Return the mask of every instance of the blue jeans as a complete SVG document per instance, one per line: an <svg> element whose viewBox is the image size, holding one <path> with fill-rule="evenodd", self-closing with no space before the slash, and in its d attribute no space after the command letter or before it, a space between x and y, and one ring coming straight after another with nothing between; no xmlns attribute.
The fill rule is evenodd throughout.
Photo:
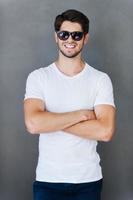
<svg viewBox="0 0 133 200"><path fill-rule="evenodd" d="M43 182L35 181L33 185L33 190L34 200L101 200L102 181L102 178L101 180L93 182L87 183L79 183L73 184L75 183L55 183Z"/></svg>

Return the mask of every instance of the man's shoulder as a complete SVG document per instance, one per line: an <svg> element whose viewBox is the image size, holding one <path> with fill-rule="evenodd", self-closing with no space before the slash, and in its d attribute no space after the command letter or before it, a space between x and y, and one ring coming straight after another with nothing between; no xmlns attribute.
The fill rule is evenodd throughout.
<svg viewBox="0 0 133 200"><path fill-rule="evenodd" d="M103 77L108 76L108 74L100 70L93 67L88 64L87 63L88 68L88 72L92 74L90 75L96 77L94 78L99 78Z"/></svg>
<svg viewBox="0 0 133 200"><path fill-rule="evenodd" d="M29 76L45 76L45 74L47 74L50 70L51 72L51 69L53 65L53 63L44 67L41 67L36 69L31 72L30 72Z"/></svg>

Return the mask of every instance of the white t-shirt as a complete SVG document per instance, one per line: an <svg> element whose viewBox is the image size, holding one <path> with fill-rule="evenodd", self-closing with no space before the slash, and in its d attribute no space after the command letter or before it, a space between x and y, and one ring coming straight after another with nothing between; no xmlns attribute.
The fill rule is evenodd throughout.
<svg viewBox="0 0 133 200"><path fill-rule="evenodd" d="M27 80L26 89L25 99L31 98L35 98L40 99L45 102L46 107L47 111L60 113L64 112L73 111L81 109L91 109L93 110L96 105L103 104L108 104L114 106L114 102L112 84L110 79L107 74L97 70L90 66L86 62L84 69L79 73L71 77L64 74L56 67L55 63L53 63L47 67L41 68L34 71L29 75ZM55 182L78 183L97 181L102 178L101 166L99 165L100 160L99 156L96 150L97 142L98 141L86 139L67 133L63 131L57 131L55 132L40 134L39 139L39 156L38 163L36 171L36 181Z"/></svg>

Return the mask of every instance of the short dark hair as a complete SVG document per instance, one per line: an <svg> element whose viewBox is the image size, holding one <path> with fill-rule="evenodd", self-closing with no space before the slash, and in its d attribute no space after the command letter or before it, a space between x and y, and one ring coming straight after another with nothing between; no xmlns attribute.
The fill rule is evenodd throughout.
<svg viewBox="0 0 133 200"><path fill-rule="evenodd" d="M54 27L56 32L59 31L61 26L64 21L68 21L78 23L80 24L83 30L83 31L85 34L89 32L89 20L82 12L72 9L68 9L70 10L67 10L61 14L56 16L54 24Z"/></svg>

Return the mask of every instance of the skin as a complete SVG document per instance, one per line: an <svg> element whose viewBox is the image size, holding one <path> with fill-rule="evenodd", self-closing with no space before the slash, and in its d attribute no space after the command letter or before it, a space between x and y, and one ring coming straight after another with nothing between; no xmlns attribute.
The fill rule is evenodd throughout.
<svg viewBox="0 0 133 200"><path fill-rule="evenodd" d="M115 126L115 108L110 105L99 105L95 107L93 111L87 110L78 110L73 112L59 113L47 112L45 104L42 100L36 99L28 99L24 101L24 109L25 123L28 131L32 134L43 134L61 130L65 131L66 133L75 135L83 138L101 141L110 141L114 134ZM83 47L87 43L89 38L89 34L87 34L79 41L73 41L70 35L67 41L62 41L58 38L55 32L55 40L57 44L59 51L58 59L55 62L56 65L61 72L68 76L73 76L82 71L85 65L81 55ZM72 32L75 31L82 31L80 24L68 21L64 21L61 26L60 30L64 30Z"/></svg>
<svg viewBox="0 0 133 200"><path fill-rule="evenodd" d="M82 38L82 40L78 41L80 42L74 41L71 37L71 36L67 39L69 40L63 41L58 38L56 32L55 35L55 39L59 49L59 54L63 54L59 56L65 55L64 56L64 57L73 58L75 58L81 56L81 52L84 46L87 42L88 38L88 34ZM75 30L83 32L82 31L81 27L78 23L74 23L74 29L72 26L73 23L69 22L70 21L65 21L62 25L60 29L60 31L62 31L69 30L65 28L69 26L70 29L70 26L72 31L69 32L73 32ZM74 47L70 48L67 48L67 45L71 45Z"/></svg>

